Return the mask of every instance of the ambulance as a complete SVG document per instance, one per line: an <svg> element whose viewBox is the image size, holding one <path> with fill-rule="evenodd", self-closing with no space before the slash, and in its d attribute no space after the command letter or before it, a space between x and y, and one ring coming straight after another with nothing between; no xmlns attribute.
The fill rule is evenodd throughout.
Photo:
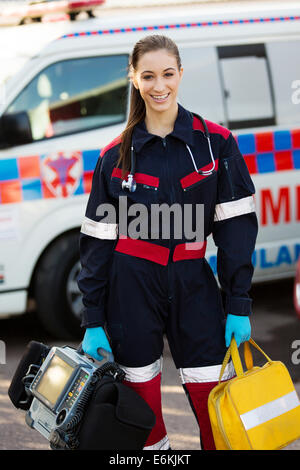
<svg viewBox="0 0 300 470"><path fill-rule="evenodd" d="M253 283L293 277L300 251L300 7L294 2L271 3L252 2L238 7L234 4L153 9L145 15L143 11L69 23L65 32L52 41L24 65L19 72L8 80L1 94L0 121L0 314L2 318L23 314L33 306L42 325L54 336L65 340L81 334L80 321L83 304L76 280L80 267L78 248L78 238L91 186L93 171L102 148L123 131L128 113L129 85L127 75L128 58L134 44L143 36L156 33L170 36L178 44L185 72L180 87L179 102L188 109L229 128L233 133L247 164L256 188L255 202L259 223L259 233L253 259L255 269ZM216 249L211 238L208 243L207 260L216 275Z"/></svg>
<svg viewBox="0 0 300 470"><path fill-rule="evenodd" d="M85 12L90 17L94 17L93 9L99 7L105 3L105 0L82 0L78 1L66 0L17 0L11 1L1 2L0 15L0 25L10 25L14 24L25 25L34 22L41 22L45 16L48 20L52 20L58 18L58 15L69 15L70 20L74 21L81 12Z"/></svg>

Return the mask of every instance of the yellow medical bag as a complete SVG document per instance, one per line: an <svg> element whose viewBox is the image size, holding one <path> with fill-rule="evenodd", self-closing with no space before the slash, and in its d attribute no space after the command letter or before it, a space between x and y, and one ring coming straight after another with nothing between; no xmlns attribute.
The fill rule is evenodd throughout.
<svg viewBox="0 0 300 470"><path fill-rule="evenodd" d="M233 338L225 356L220 373L218 385L211 390L208 400L208 408L215 444L217 450L276 450L286 446L300 437L300 404L298 396L288 371L284 364L279 361L272 361L252 339L244 343L244 356L245 364L248 370L244 372L241 360L235 339ZM267 361L262 367L253 366L253 359L249 344L250 343L266 357ZM236 374L231 380L221 382L222 377L231 355Z"/></svg>

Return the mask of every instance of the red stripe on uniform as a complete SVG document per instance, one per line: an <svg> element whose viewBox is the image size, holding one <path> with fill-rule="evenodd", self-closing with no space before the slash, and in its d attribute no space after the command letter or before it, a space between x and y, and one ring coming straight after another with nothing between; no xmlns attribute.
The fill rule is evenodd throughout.
<svg viewBox="0 0 300 470"><path fill-rule="evenodd" d="M211 175L209 175L205 176L200 174L195 171L191 173L182 178L180 181L182 188L184 189L206 178ZM205 171L206 171L210 170L212 166L212 162L210 162L210 163L200 168L200 170ZM215 169L217 172L218 168L218 159L216 159L215 162Z"/></svg>
<svg viewBox="0 0 300 470"><path fill-rule="evenodd" d="M226 140L230 134L230 130L225 127L211 121L205 119L205 122L207 126L209 133L213 133L212 134L216 133L222 135ZM200 130L204 132L204 128L201 121L198 117L194 116L193 121L193 129L196 130Z"/></svg>
<svg viewBox="0 0 300 470"><path fill-rule="evenodd" d="M168 248L142 240L133 239L121 234L117 243L115 250L119 252L144 259L166 266L168 263L170 250ZM182 260L197 259L202 258L205 256L207 241L202 242L189 242L177 245L174 250L173 257L174 262Z"/></svg>
<svg viewBox="0 0 300 470"><path fill-rule="evenodd" d="M174 250L173 257L173 261L185 260L190 259L196 259L203 258L205 255L207 242L205 241L203 242L190 242L177 245Z"/></svg>
<svg viewBox="0 0 300 470"><path fill-rule="evenodd" d="M158 187L159 185L159 178L154 176L141 173L135 173L134 176L136 183L150 185L148 186ZM114 168L112 173L112 177L116 177L122 179L122 169L120 168ZM126 171L125 175L125 179L127 178L128 174Z"/></svg>
<svg viewBox="0 0 300 470"><path fill-rule="evenodd" d="M155 262L164 266L168 264L169 254L170 250L168 248L153 244L149 242L142 240L137 240L129 238L124 235L120 235L118 242L115 248L116 251Z"/></svg>
<svg viewBox="0 0 300 470"><path fill-rule="evenodd" d="M159 179L160 178L149 175L141 173L135 173L134 177L136 182L137 183L144 184L158 188L159 184Z"/></svg>
<svg viewBox="0 0 300 470"><path fill-rule="evenodd" d="M204 128L200 119L198 119L195 115L193 118L193 129L196 130L200 130L204 132Z"/></svg>
<svg viewBox="0 0 300 470"><path fill-rule="evenodd" d="M111 148L112 148L120 143L121 143L121 134L114 139L106 146L101 150L100 157L103 157L106 152Z"/></svg>
<svg viewBox="0 0 300 470"><path fill-rule="evenodd" d="M114 168L111 176L114 177L116 177L122 179L122 169L120 168ZM130 173L128 172L126 172L125 175L125 179L126 179L128 174Z"/></svg>

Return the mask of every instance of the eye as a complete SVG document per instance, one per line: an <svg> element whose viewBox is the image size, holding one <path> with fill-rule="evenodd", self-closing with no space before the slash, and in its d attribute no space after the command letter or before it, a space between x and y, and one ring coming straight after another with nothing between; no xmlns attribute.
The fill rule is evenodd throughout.
<svg viewBox="0 0 300 470"><path fill-rule="evenodd" d="M172 72L168 72L164 75L167 77L172 77L174 74Z"/></svg>
<svg viewBox="0 0 300 470"><path fill-rule="evenodd" d="M143 79L148 80L152 78L152 76L150 75L145 75L144 74Z"/></svg>

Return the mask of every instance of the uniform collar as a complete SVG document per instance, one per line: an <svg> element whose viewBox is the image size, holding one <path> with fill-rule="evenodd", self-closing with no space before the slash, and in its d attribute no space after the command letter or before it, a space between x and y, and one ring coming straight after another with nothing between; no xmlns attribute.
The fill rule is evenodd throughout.
<svg viewBox="0 0 300 470"><path fill-rule="evenodd" d="M173 131L167 136L172 136L177 138L189 145L193 145L193 127L192 122L193 122L191 114L184 108L178 103L178 112ZM146 143L151 140L158 137L157 136L148 132L144 120L135 126L133 132L132 141L134 148L138 153Z"/></svg>

